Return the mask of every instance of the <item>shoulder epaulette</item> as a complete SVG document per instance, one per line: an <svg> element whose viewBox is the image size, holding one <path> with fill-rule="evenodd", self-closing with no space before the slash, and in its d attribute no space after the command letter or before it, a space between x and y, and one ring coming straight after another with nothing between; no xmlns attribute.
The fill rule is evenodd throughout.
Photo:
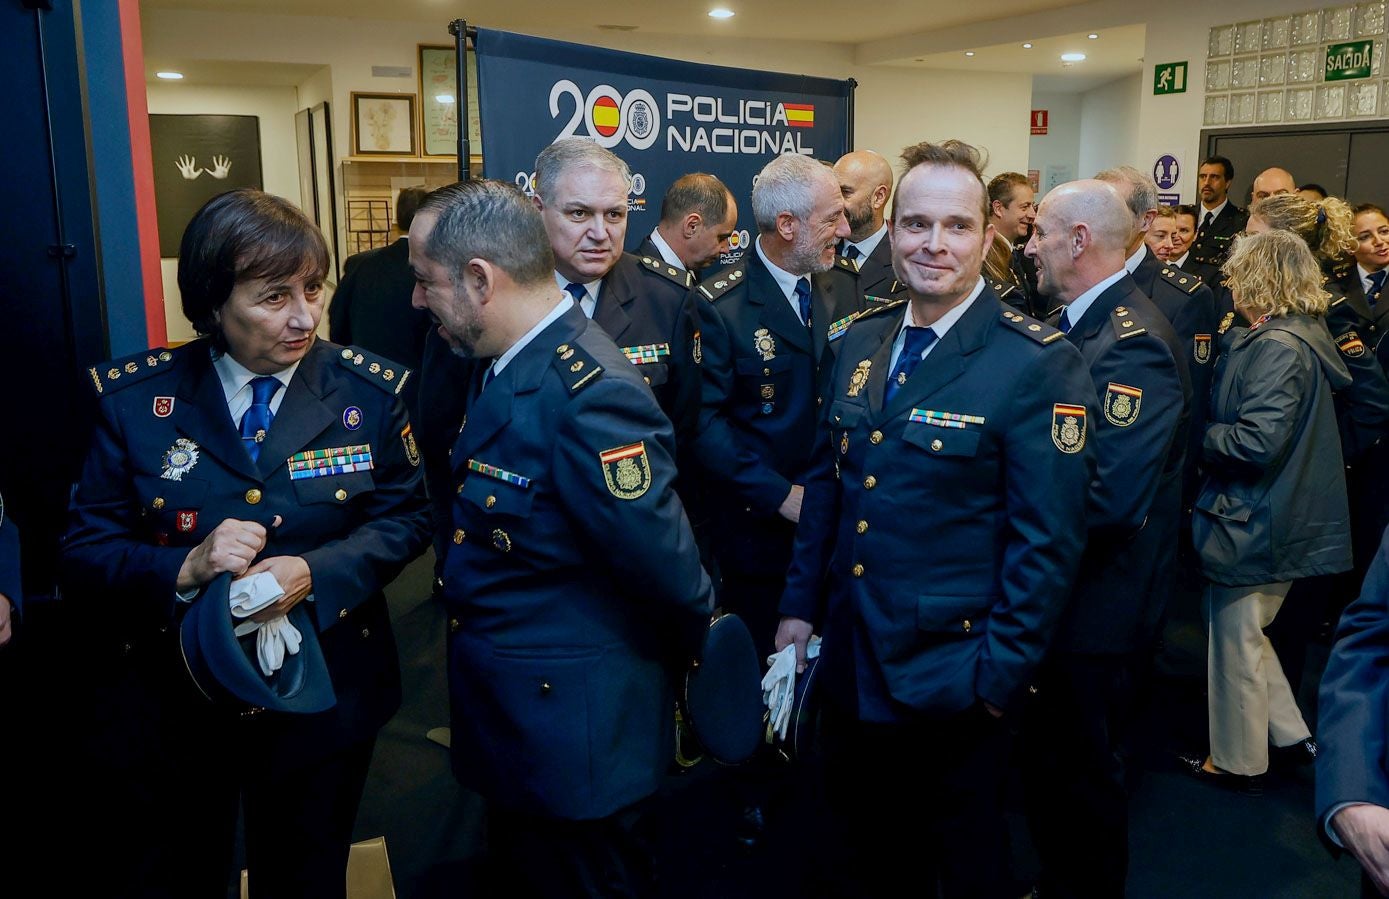
<svg viewBox="0 0 1389 899"><path fill-rule="evenodd" d="M746 270L745 263L739 262L732 267L719 272L698 285L698 291L708 300L713 301L741 282L746 276Z"/></svg>
<svg viewBox="0 0 1389 899"><path fill-rule="evenodd" d="M556 348L556 357L553 364L571 395L576 393L596 380L603 371L602 366L588 353L580 347L565 343Z"/></svg>
<svg viewBox="0 0 1389 899"><path fill-rule="evenodd" d="M1001 300L1017 291L1017 286L1007 282L990 280L988 283L990 287Z"/></svg>
<svg viewBox="0 0 1389 899"><path fill-rule="evenodd" d="M1135 321L1131 311L1124 306L1117 306L1110 319L1118 340L1122 340L1146 334L1146 328Z"/></svg>
<svg viewBox="0 0 1389 899"><path fill-rule="evenodd" d="M1195 292L1202 284L1201 279L1196 276L1164 265L1160 270L1162 277L1185 293L1190 294Z"/></svg>
<svg viewBox="0 0 1389 899"><path fill-rule="evenodd" d="M161 347L125 357L108 361L88 369L95 391L99 395L117 390L143 380L157 371L165 369L174 361L173 352Z"/></svg>
<svg viewBox="0 0 1389 899"><path fill-rule="evenodd" d="M857 314L854 319L855 323L874 316L896 309L906 303L907 299L900 299L866 298L874 301L874 305L866 308Z"/></svg>
<svg viewBox="0 0 1389 899"><path fill-rule="evenodd" d="M388 393L398 396L412 374L411 370L383 357L374 354L355 346L343 348L339 354L339 360L342 366L357 374L370 383Z"/></svg>
<svg viewBox="0 0 1389 899"><path fill-rule="evenodd" d="M836 253L836 257L835 264L836 268L844 270L852 274L857 274L859 271L858 267L853 261L842 255Z"/></svg>
<svg viewBox="0 0 1389 899"><path fill-rule="evenodd" d="M1016 331L1045 346L1063 338L1064 334L1058 329L1045 324L1020 313L1005 304L1000 303L1002 320Z"/></svg>
<svg viewBox="0 0 1389 899"><path fill-rule="evenodd" d="M1332 294L1332 298L1328 304L1328 309L1336 307L1346 302L1346 297L1343 295Z"/></svg>
<svg viewBox="0 0 1389 899"><path fill-rule="evenodd" d="M650 256L639 256L638 258L643 268L660 275L682 287L688 288L693 280L693 275L688 271L669 264L663 258Z"/></svg>

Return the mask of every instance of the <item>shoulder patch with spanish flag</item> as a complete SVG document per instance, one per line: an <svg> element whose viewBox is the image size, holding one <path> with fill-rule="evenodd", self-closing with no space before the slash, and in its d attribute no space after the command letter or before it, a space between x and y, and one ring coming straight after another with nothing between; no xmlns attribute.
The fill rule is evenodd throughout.
<svg viewBox="0 0 1389 899"><path fill-rule="evenodd" d="M1086 421L1087 409L1082 405L1055 403L1053 407L1052 439L1057 448L1064 453L1072 454L1080 452L1084 447L1086 439Z"/></svg>
<svg viewBox="0 0 1389 899"><path fill-rule="evenodd" d="M606 485L611 493L619 499L632 500L639 498L649 489L652 480L649 462L644 441L600 452L600 460Z"/></svg>
<svg viewBox="0 0 1389 899"><path fill-rule="evenodd" d="M1141 408L1142 389L1109 381L1104 398L1104 414L1107 421L1118 427L1126 427L1136 422Z"/></svg>
<svg viewBox="0 0 1389 899"><path fill-rule="evenodd" d="M1350 330L1335 338L1338 348L1345 356L1355 358L1363 356L1365 352L1365 345L1355 330Z"/></svg>

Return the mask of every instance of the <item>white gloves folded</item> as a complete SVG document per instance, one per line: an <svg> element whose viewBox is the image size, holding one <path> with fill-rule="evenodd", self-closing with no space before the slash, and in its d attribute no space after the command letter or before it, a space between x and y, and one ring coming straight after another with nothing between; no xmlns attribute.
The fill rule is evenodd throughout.
<svg viewBox="0 0 1389 899"><path fill-rule="evenodd" d="M763 700L770 713L769 729L779 739L785 739L794 702L796 671L796 646L792 644L767 658L769 670L762 680ZM811 636L805 652L808 660L819 656L821 637Z"/></svg>
<svg viewBox="0 0 1389 899"><path fill-rule="evenodd" d="M286 616L279 616L266 622L243 621L235 626L234 633L238 638L255 632L257 636L257 653L260 669L266 677L273 675L283 664L286 654L293 655L299 651L302 635ZM284 591L270 571L263 572L233 581L230 586L229 597L231 615L237 619L245 619L274 603L284 596Z"/></svg>

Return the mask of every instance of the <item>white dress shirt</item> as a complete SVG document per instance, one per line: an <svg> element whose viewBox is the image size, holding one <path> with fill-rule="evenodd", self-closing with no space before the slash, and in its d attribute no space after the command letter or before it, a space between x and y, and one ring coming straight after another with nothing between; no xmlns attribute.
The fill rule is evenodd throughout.
<svg viewBox="0 0 1389 899"><path fill-rule="evenodd" d="M602 284L602 278L583 284L586 296L578 302L586 317L592 319ZM556 271L555 278L560 290L565 290L566 297L571 296L566 289L570 281Z"/></svg>
<svg viewBox="0 0 1389 899"><path fill-rule="evenodd" d="M918 325L914 318L912 304L908 302L902 325L899 330L893 344L888 370L890 372L895 370L904 347L907 327L930 327L937 337L920 355L924 360L977 299L984 289L985 281L981 276L972 292L963 302L946 312L934 323L928 326Z"/></svg>
<svg viewBox="0 0 1389 899"><path fill-rule="evenodd" d="M804 277L808 279L809 275L803 276L793 275L771 262L762 250L760 235L755 242L755 247L757 254L777 284L782 290L797 319L802 321L799 300L795 292L796 283Z"/></svg>

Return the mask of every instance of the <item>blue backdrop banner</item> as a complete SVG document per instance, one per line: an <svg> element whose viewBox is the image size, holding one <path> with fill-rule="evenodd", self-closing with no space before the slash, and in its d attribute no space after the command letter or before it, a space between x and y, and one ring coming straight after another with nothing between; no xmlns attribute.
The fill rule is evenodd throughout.
<svg viewBox="0 0 1389 899"><path fill-rule="evenodd" d="M622 157L633 170L626 245L633 249L656 225L664 192L682 174L699 171L715 174L729 187L739 204L738 230L722 263L737 261L755 233L749 199L753 177L773 156L798 152L832 163L849 148L852 125L852 93L854 82L706 65L604 49L479 28L476 37L484 175L534 191L534 159L543 146L572 135L591 139Z"/></svg>

